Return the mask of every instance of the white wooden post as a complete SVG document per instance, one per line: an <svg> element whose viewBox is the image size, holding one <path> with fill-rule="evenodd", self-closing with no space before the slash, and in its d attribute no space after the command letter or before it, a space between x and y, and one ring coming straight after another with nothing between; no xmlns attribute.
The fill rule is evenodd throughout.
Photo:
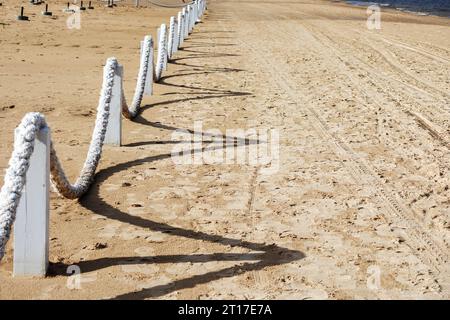
<svg viewBox="0 0 450 320"><path fill-rule="evenodd" d="M189 11L189 7L187 7L185 12L185 16L184 33L184 39L187 39L189 35L189 18L190 14Z"/></svg>
<svg viewBox="0 0 450 320"><path fill-rule="evenodd" d="M183 16L181 12L179 12L177 18L178 23L177 32L177 37L178 41L176 49L176 53L182 44L183 42Z"/></svg>
<svg viewBox="0 0 450 320"><path fill-rule="evenodd" d="M190 28L190 34L193 30L195 21L195 6L193 5L191 5L191 12L190 19L191 17Z"/></svg>
<svg viewBox="0 0 450 320"><path fill-rule="evenodd" d="M187 22L187 34L189 35L191 32L192 13L192 9L190 5L188 5L187 12L188 17Z"/></svg>
<svg viewBox="0 0 450 320"><path fill-rule="evenodd" d="M172 57L178 50L179 41L178 30L178 21L175 21L174 26L174 43L172 47Z"/></svg>
<svg viewBox="0 0 450 320"><path fill-rule="evenodd" d="M45 128L40 130L37 134L33 153L30 159L30 165L26 175L26 181L18 207L16 218L14 225L14 249L13 276L38 276L42 277L46 275L48 265L49 237L49 183L50 161L50 129Z"/></svg>
<svg viewBox="0 0 450 320"><path fill-rule="evenodd" d="M167 53L168 55L167 46L167 28L165 31L164 37L165 35L164 43L165 47L163 48L159 48L159 47L161 43L161 28L160 26L157 30L158 52L162 50L164 52L163 61L163 70L166 71L167 71Z"/></svg>
<svg viewBox="0 0 450 320"><path fill-rule="evenodd" d="M168 33L169 33L166 25L164 24L163 24L159 30L160 34L158 35L161 36L161 30L163 25L164 25L164 43L163 41L164 47L163 51L164 53L164 59L163 70L166 71L167 71L168 59Z"/></svg>
<svg viewBox="0 0 450 320"><path fill-rule="evenodd" d="M176 25L175 18L173 15L170 19L168 36L167 47L167 60L171 59L174 53L174 48L176 44Z"/></svg>
<svg viewBox="0 0 450 320"><path fill-rule="evenodd" d="M196 1L194 4L194 13L195 11L194 20L194 26L198 21L198 4Z"/></svg>
<svg viewBox="0 0 450 320"><path fill-rule="evenodd" d="M186 8L183 8L182 11L182 28L180 38L181 36L181 40L180 44L182 45L183 44L186 37L186 17L187 13Z"/></svg>
<svg viewBox="0 0 450 320"><path fill-rule="evenodd" d="M159 46L160 41L160 37L161 29L159 26L157 29L157 42Z"/></svg>
<svg viewBox="0 0 450 320"><path fill-rule="evenodd" d="M109 117L107 128L105 136L104 144L108 145L119 146L121 145L121 137L122 99L122 89L123 67L122 65L118 65L116 73L114 76L114 81L112 91L112 96L110 104Z"/></svg>

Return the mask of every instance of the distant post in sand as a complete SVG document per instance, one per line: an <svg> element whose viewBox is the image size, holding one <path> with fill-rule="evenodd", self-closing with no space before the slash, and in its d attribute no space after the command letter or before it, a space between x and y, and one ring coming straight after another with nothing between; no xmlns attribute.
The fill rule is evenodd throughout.
<svg viewBox="0 0 450 320"><path fill-rule="evenodd" d="M24 15L24 7L21 7L20 15L17 18L17 20L24 21L28 21L29 19L28 17Z"/></svg>
<svg viewBox="0 0 450 320"><path fill-rule="evenodd" d="M52 12L48 11L48 4L46 4L45 7L45 11L42 12L42 15L47 16L52 16Z"/></svg>

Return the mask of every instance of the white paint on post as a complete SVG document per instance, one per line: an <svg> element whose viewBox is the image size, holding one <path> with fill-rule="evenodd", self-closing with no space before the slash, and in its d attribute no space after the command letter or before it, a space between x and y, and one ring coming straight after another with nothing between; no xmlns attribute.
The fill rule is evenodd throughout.
<svg viewBox="0 0 450 320"><path fill-rule="evenodd" d="M190 8L190 28L189 32L192 33L194 25L195 17L195 10L193 5L191 5Z"/></svg>
<svg viewBox="0 0 450 320"><path fill-rule="evenodd" d="M169 61L172 57L174 52L174 48L176 40L176 30L175 17L172 16L170 19L169 28L169 33L167 47L167 57Z"/></svg>
<svg viewBox="0 0 450 320"><path fill-rule="evenodd" d="M198 2L194 3L194 7L196 9L194 9L195 11L194 24L197 23L199 15L198 17L198 13L199 13L198 7L198 3L196 3Z"/></svg>
<svg viewBox="0 0 450 320"><path fill-rule="evenodd" d="M185 14L184 31L184 39L188 38L189 34L189 17L190 15L189 8L187 8Z"/></svg>
<svg viewBox="0 0 450 320"><path fill-rule="evenodd" d="M182 23L181 44L183 44L186 37L186 30L185 32L186 26L186 17L187 13L186 8L183 8L182 11Z"/></svg>
<svg viewBox="0 0 450 320"><path fill-rule="evenodd" d="M37 132L33 154L31 155L29 168L26 174L26 181L17 210L16 218L14 226L14 253L13 276L45 276L47 271L48 263L49 239L49 195L50 153L50 128L44 128Z"/></svg>
<svg viewBox="0 0 450 320"><path fill-rule="evenodd" d="M203 14L203 1L200 1L198 4L198 13L197 22L201 22L201 18Z"/></svg>
<svg viewBox="0 0 450 320"><path fill-rule="evenodd" d="M122 90L123 66L119 65L116 70L114 77L112 92L112 96L110 104L109 117L108 123L105 136L104 144L108 145L119 146L121 145L121 135L122 127L121 129L122 111Z"/></svg>
<svg viewBox="0 0 450 320"><path fill-rule="evenodd" d="M160 43L160 39L161 29L159 26L157 29L157 40L158 46Z"/></svg>
<svg viewBox="0 0 450 320"><path fill-rule="evenodd" d="M190 5L189 4L187 11L188 15L187 24L187 34L189 35L191 33L191 29L192 13L192 9Z"/></svg>
<svg viewBox="0 0 450 320"><path fill-rule="evenodd" d="M174 43L172 47L172 55L174 55L178 50L179 37L178 36L178 21L175 21L174 28Z"/></svg>
<svg viewBox="0 0 450 320"><path fill-rule="evenodd" d="M183 42L183 19L184 17L182 13L180 11L178 14L178 25L177 30L178 36L177 34L178 41L176 51L176 53L181 46Z"/></svg>

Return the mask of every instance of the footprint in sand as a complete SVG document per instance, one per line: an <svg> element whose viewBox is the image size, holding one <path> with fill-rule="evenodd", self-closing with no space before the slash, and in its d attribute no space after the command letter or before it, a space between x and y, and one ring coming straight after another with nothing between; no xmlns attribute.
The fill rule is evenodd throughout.
<svg viewBox="0 0 450 320"><path fill-rule="evenodd" d="M93 217L92 215L91 220L95 221L102 220L107 220L107 218L103 216L95 214L93 214Z"/></svg>
<svg viewBox="0 0 450 320"><path fill-rule="evenodd" d="M146 238L150 235L150 231L145 230L141 229L136 229L133 227L129 227L125 229L120 233L120 238L123 240L132 240L140 238Z"/></svg>
<svg viewBox="0 0 450 320"><path fill-rule="evenodd" d="M60 287L60 286L56 284L52 285L51 285L44 288L40 295L33 299L38 300L50 300L52 297L51 293Z"/></svg>
<svg viewBox="0 0 450 320"><path fill-rule="evenodd" d="M146 214L147 210L144 206L137 198L136 194L134 193L129 193L128 192L126 202L130 205L127 207L127 211L130 215L137 216L142 216Z"/></svg>
<svg viewBox="0 0 450 320"><path fill-rule="evenodd" d="M152 204L151 203L150 207L154 213L155 213L160 217L165 220L169 221L172 220L177 219L176 209L172 207L174 207L175 205L169 208L166 204L162 203Z"/></svg>
<svg viewBox="0 0 450 320"><path fill-rule="evenodd" d="M101 239L102 238L110 239L119 234L119 230L121 226L121 223L117 222L113 223L108 224L102 228L98 235Z"/></svg>
<svg viewBox="0 0 450 320"><path fill-rule="evenodd" d="M144 282L140 284L136 287L138 290L149 289L155 287L167 285L171 285L170 284L172 280L166 276L162 275L164 276L161 276L156 279Z"/></svg>
<svg viewBox="0 0 450 320"><path fill-rule="evenodd" d="M110 192L115 191L120 189L120 186L116 184L112 184L108 183L109 184L103 184L103 185L105 189L105 191Z"/></svg>
<svg viewBox="0 0 450 320"><path fill-rule="evenodd" d="M154 256L155 254L155 250L151 247L140 247L136 249L135 248L134 252L141 257L147 257Z"/></svg>
<svg viewBox="0 0 450 320"><path fill-rule="evenodd" d="M130 273L136 273L148 275L154 275L158 272L160 268L155 265L151 265L132 264L128 265L122 265L121 269L123 272Z"/></svg>
<svg viewBox="0 0 450 320"><path fill-rule="evenodd" d="M146 215L146 209L140 204L132 204L131 206L127 207L127 211L130 215L135 216L141 217L145 215Z"/></svg>
<svg viewBox="0 0 450 320"><path fill-rule="evenodd" d="M167 241L168 235L160 232L150 232L145 238L146 241L150 243L162 243Z"/></svg>
<svg viewBox="0 0 450 320"><path fill-rule="evenodd" d="M168 266L167 267L165 271L169 274L174 276L181 275L187 275L191 276L195 274L191 272L192 265L193 267L192 263L176 263Z"/></svg>

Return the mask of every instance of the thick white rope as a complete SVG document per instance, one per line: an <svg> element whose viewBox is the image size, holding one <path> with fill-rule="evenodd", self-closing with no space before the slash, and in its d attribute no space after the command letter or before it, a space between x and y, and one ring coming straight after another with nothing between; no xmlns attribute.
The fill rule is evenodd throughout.
<svg viewBox="0 0 450 320"><path fill-rule="evenodd" d="M153 68L153 40L151 36L146 36L144 39L140 65L136 87L132 103L130 107L128 107L122 85L122 113L126 118L131 119L136 117L139 113L147 81L147 75L149 74L153 76L153 69L149 73L149 68ZM153 80L148 83L153 83Z"/></svg>
<svg viewBox="0 0 450 320"><path fill-rule="evenodd" d="M160 28L159 42L158 47L157 61L155 71L155 82L157 82L161 79L163 71L165 68L166 59L167 55L167 51L166 38L167 40L166 31L166 25L162 24Z"/></svg>
<svg viewBox="0 0 450 320"><path fill-rule="evenodd" d="M14 150L9 161L9 165L5 173L4 184L0 191L0 260L4 257L6 244L10 236L12 225L15 221L16 213L26 181L26 174L30 164L29 162L34 149L36 134L42 129L48 127L45 118L42 114L33 112L25 115L15 132ZM95 125L87 155L82 169L75 183L71 184L65 174L57 155L52 141L50 147L50 171L51 181L61 195L70 199L77 199L87 192L94 179L95 173L100 160L109 118L109 114L115 75L118 71L119 64L115 58L109 58L106 62L103 73L103 82L97 110ZM128 108L122 91L122 112L125 117L134 118L139 112L145 88L147 74L152 74L148 68L156 70L155 81L161 79L162 73L167 57L166 25L162 24L161 29L160 40L158 48L158 54L157 67L153 68L153 39L149 36L145 36L143 49L135 92L131 106ZM178 30L186 32L189 14L185 15L178 13L179 21ZM184 38L182 32L178 32L176 41L172 33L171 46L176 42L177 46L181 45ZM171 34L174 29L174 19L171 19Z"/></svg>
<svg viewBox="0 0 450 320"><path fill-rule="evenodd" d="M152 0L147 0L152 4L160 7L171 8L179 8L183 7L187 5L186 3L180 4L182 3L178 4L169 5L171 4L165 4L157 3ZM189 4L192 3L191 1Z"/></svg>
<svg viewBox="0 0 450 320"><path fill-rule="evenodd" d="M93 181L96 169L100 159L109 117L110 104L112 95L112 90L114 83L114 75L117 73L118 63L115 58L109 58L104 68L104 74L102 88L98 106L96 119L91 141L85 162L79 176L74 185L71 185L66 176L58 159L52 143L50 153L50 168L52 181L59 193L65 197L71 199L75 199L81 197L89 188Z"/></svg>

